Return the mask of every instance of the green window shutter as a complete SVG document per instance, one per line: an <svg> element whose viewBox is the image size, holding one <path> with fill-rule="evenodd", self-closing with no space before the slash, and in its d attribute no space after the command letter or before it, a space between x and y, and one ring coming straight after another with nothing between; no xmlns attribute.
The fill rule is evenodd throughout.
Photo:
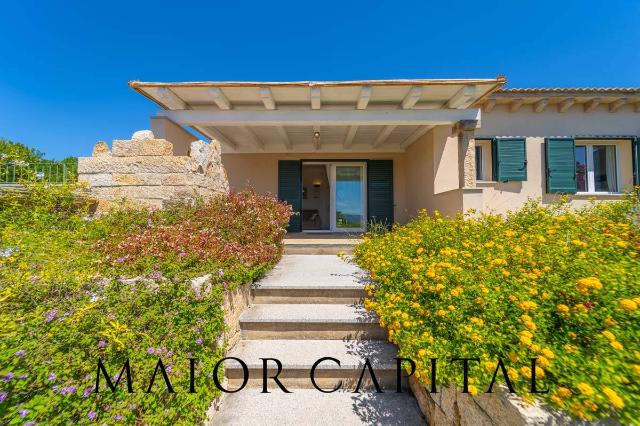
<svg viewBox="0 0 640 426"><path fill-rule="evenodd" d="M368 222L381 222L390 226L394 221L393 190L393 160L369 160L367 163L367 210Z"/></svg>
<svg viewBox="0 0 640 426"><path fill-rule="evenodd" d="M498 181L527 181L527 164L526 141L524 138L497 138L492 141L493 180Z"/></svg>
<svg viewBox="0 0 640 426"><path fill-rule="evenodd" d="M547 138L545 143L546 177L547 193L570 193L572 194L577 192L576 176L575 143L574 139L568 138Z"/></svg>
<svg viewBox="0 0 640 426"><path fill-rule="evenodd" d="M632 143L632 153L633 169L633 173L634 185L640 185L640 138L636 138Z"/></svg>
<svg viewBox="0 0 640 426"><path fill-rule="evenodd" d="M278 196L279 200L286 202L292 206L294 214L290 219L289 225L287 229L288 232L301 232L301 226L302 190L301 167L301 161L297 160L279 160L278 165Z"/></svg>

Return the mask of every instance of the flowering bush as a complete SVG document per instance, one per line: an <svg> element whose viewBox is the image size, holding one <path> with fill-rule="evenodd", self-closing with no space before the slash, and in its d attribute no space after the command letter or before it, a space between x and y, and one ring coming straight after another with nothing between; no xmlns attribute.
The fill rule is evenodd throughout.
<svg viewBox="0 0 640 426"><path fill-rule="evenodd" d="M417 367L416 376L426 385L431 384L430 358L437 358L437 384L461 383L461 363L445 362L450 357L479 358L479 362L470 362L469 393L485 392L497 368L498 359L502 359L513 387L526 400L541 398L552 406L562 408L580 419L617 418L624 423L636 422L640 411L640 287L640 229L638 225L638 193L621 202L596 204L574 212L563 205L545 207L533 202L505 217L495 215L459 216L454 218L430 217L423 213L410 223L383 235L370 235L354 250L357 262L370 271L372 282L366 288L369 294L364 306L378 314L381 325L388 329L389 340L399 345L400 355L415 360ZM536 358L537 389L549 388L549 393L531 394L531 358ZM498 370L497 383L506 383Z"/></svg>
<svg viewBox="0 0 640 426"><path fill-rule="evenodd" d="M78 423L193 424L202 420L213 398L218 395L211 377L216 362L224 356L222 299L224 291L264 273L279 258L284 228L291 210L271 198L248 192L217 197L209 202L152 212L144 210L117 210L98 218L88 217L90 203L76 196L78 188L72 185L49 187L39 184L27 184L27 193L7 192L0 195L0 373L0 424L74 424ZM125 360L130 360L134 393L127 393L124 377L116 393L110 392L101 376L101 392L95 395L97 360L102 358L112 381L117 380ZM199 295L191 288L190 278L212 272L214 284L209 293ZM168 393L160 371L150 394L146 392L159 357L163 361L175 393ZM194 365L196 393L189 393L190 358L198 359Z"/></svg>

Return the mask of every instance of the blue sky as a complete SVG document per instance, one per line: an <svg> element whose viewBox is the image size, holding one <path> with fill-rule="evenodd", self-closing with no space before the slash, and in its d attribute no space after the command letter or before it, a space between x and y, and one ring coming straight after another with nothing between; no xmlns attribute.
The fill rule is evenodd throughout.
<svg viewBox="0 0 640 426"><path fill-rule="evenodd" d="M0 135L42 149L49 158L88 154L96 141L129 137L134 130L147 128L155 105L127 87L128 80L159 81L218 80L325 80L401 78L482 78L505 74L511 87L580 86L640 86L640 1L494 1L490 2L364 1L218 2L54 1L0 1Z"/></svg>

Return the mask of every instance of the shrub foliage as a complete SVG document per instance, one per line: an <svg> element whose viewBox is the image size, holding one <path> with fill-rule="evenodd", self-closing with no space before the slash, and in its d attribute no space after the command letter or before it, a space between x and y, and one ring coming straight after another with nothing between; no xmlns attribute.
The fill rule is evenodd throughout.
<svg viewBox="0 0 640 426"><path fill-rule="evenodd" d="M540 399L581 419L612 417L627 423L636 421L640 408L640 289L640 238L638 193L621 202L596 204L574 212L563 205L548 207L532 202L520 210L506 215L460 215L454 218L430 217L423 213L410 223L383 235L369 235L355 250L356 261L370 272L372 283L367 286L369 297L364 305L379 316L381 325L388 329L389 340L399 345L401 355L417 362L416 376L426 385L430 385L430 358L437 358L437 383L443 385L463 382L461 363L446 362L451 357L479 358L479 362L470 362L469 391L473 394L486 391L496 369L498 359L502 359L513 387L525 400ZM549 388L547 394L530 394L531 358L537 358L536 376L538 389ZM499 370L496 384L506 384Z"/></svg>
<svg viewBox="0 0 640 426"><path fill-rule="evenodd" d="M120 209L95 219L88 216L89 203L76 195L79 188L70 184L54 187L26 182L27 193L7 192L0 195L0 377L0 423L5 424L70 424L96 422L111 424L120 421L131 424L193 424L202 420L211 401L218 393L212 380L213 367L224 354L222 301L224 292L263 273L279 258L284 231L291 209L272 198L248 192L216 197L209 202L152 212L144 210ZM115 393L108 389L103 376L99 395L94 393L98 358L103 359L110 376L116 381L125 360L129 358L132 369L134 394L127 393L124 377ZM175 393L168 392L159 372L151 393L145 393L159 357L164 363ZM213 285L207 294L196 293L192 288L190 278L209 273L213 275ZM195 358L195 393L189 393L189 358Z"/></svg>

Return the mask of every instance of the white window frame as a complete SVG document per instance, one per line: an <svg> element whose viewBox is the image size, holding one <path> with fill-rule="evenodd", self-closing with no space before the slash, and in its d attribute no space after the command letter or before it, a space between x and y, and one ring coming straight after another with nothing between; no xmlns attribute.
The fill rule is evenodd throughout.
<svg viewBox="0 0 640 426"><path fill-rule="evenodd" d="M585 142L576 140L575 147L584 146L586 150L587 176L586 182L587 184L587 191L578 191L577 194L586 195L611 194L620 194L621 182L620 157L618 144L614 142L599 141ZM616 192L602 191L595 191L595 177L593 161L593 146L604 146L609 145L614 146L615 157L616 161L616 186L618 190Z"/></svg>
<svg viewBox="0 0 640 426"><path fill-rule="evenodd" d="M477 182L493 182L492 169L492 144L490 140L481 139L475 141L475 148L481 147L482 156L481 163L482 169L480 172L482 179L476 179ZM474 151L474 154L477 154L477 151ZM477 161L475 162L476 166L477 166Z"/></svg>

